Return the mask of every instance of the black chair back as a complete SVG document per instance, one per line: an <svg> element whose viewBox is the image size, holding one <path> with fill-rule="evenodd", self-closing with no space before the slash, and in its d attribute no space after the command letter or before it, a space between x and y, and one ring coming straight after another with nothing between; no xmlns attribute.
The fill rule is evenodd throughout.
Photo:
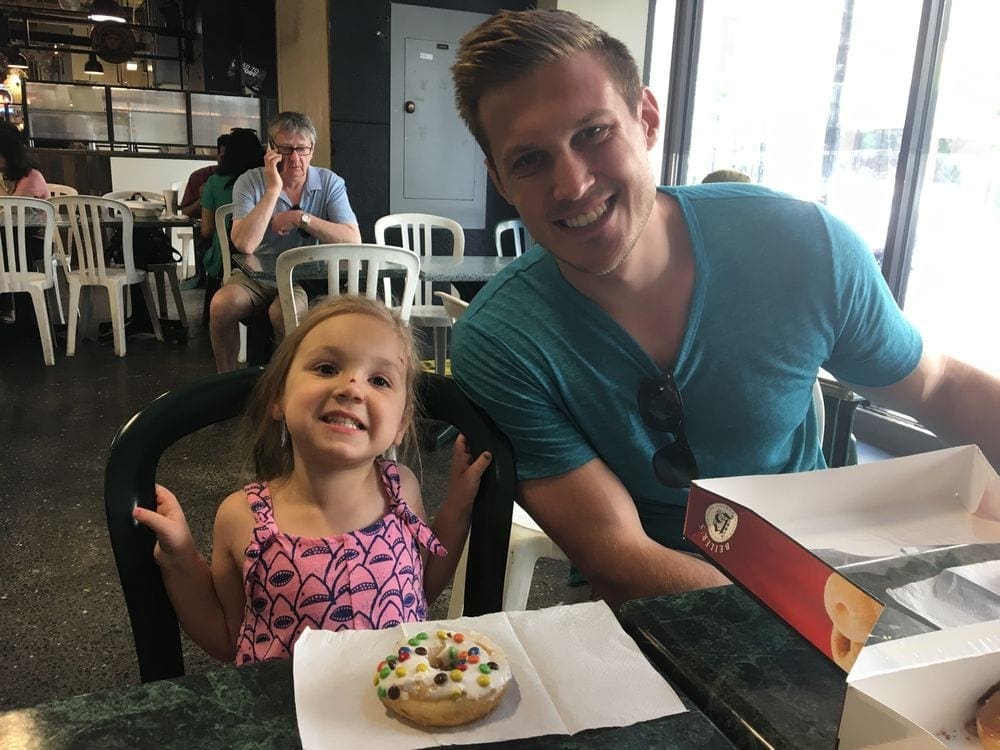
<svg viewBox="0 0 1000 750"><path fill-rule="evenodd" d="M195 431L238 415L264 368L248 368L195 381L163 394L141 410L121 428L112 443L105 473L105 503L109 532L134 638L141 680L145 682L184 675L184 669L179 626L153 555L155 535L132 520L133 507L155 508L155 474L161 454L174 442ZM473 454L489 449L494 458L483 480L474 506L466 581L465 612L469 615L500 611L514 495L514 463L509 443L486 416L468 400L452 380L437 375L423 374L418 385L425 416L449 423L465 434Z"/></svg>

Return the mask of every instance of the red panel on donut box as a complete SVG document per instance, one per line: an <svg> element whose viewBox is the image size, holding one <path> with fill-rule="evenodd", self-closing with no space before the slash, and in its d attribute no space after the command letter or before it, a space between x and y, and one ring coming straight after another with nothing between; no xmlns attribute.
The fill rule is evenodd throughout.
<svg viewBox="0 0 1000 750"><path fill-rule="evenodd" d="M906 576L931 577L941 568L1000 557L1000 479L976 446L965 446L856 466L795 474L696 480L690 490L684 534L712 562L847 672L866 643L929 631L939 627L917 611L893 602L892 635L881 634L877 622L889 600L885 590L913 582Z"/></svg>

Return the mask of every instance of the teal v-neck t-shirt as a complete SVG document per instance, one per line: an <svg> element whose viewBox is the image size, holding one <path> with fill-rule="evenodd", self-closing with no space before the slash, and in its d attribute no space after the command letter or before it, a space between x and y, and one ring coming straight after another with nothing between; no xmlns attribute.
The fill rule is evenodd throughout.
<svg viewBox="0 0 1000 750"><path fill-rule="evenodd" d="M696 271L686 330L673 374L683 397L686 432L702 477L799 472L824 466L812 403L812 387L821 366L846 383L881 387L900 381L916 367L922 352L921 338L896 305L869 249L856 233L822 207L756 185L714 184L660 189L679 203L690 233ZM644 425L636 403L640 382L661 372L656 364L618 323L564 280L553 257L538 245L501 272L477 295L455 327L452 365L456 380L474 401L483 407L513 443L519 480L557 476L600 457L632 495L647 534L668 547L683 546L681 531L688 490L664 487L652 471L652 455L673 439Z"/></svg>

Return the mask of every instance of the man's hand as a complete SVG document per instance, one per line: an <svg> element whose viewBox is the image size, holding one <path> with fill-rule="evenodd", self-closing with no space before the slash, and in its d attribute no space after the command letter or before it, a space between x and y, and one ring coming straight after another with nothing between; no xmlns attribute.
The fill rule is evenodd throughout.
<svg viewBox="0 0 1000 750"><path fill-rule="evenodd" d="M280 192L282 188L282 183L279 165L283 157L278 151L268 146L264 156L264 179L266 191L275 191Z"/></svg>
<svg viewBox="0 0 1000 750"><path fill-rule="evenodd" d="M292 230L297 230L304 211L297 209L291 209L291 210L280 212L273 215L271 222L271 227L273 231L280 235L288 235Z"/></svg>

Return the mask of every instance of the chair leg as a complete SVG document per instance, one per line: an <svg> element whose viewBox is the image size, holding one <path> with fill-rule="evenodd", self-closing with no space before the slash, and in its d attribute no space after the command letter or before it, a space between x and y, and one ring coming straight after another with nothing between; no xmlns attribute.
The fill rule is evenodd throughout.
<svg viewBox="0 0 1000 750"><path fill-rule="evenodd" d="M67 309L67 356L74 356L76 347L77 329L79 314L80 299L82 286L74 280L70 278L69 283L69 299Z"/></svg>
<svg viewBox="0 0 1000 750"><path fill-rule="evenodd" d="M152 277L155 282L156 296L157 304L156 308L150 308L151 317L154 313L166 317L167 307L164 280L164 276L167 270L158 268L156 271L151 270L147 272L147 278Z"/></svg>
<svg viewBox="0 0 1000 750"><path fill-rule="evenodd" d="M45 365L55 365L51 327L47 309L45 289L33 286L29 290L33 305L39 332Z"/></svg>
<svg viewBox="0 0 1000 750"><path fill-rule="evenodd" d="M126 285L108 284L105 288L108 294L109 308L112 326L115 355L123 358L126 354L125 329L125 302L124 297Z"/></svg>
<svg viewBox="0 0 1000 750"><path fill-rule="evenodd" d="M63 311L61 296L59 273L60 266L57 259L54 257L52 262L53 268L53 277L54 283L53 285L55 301L56 306L59 317L60 324L65 325L66 321Z"/></svg>
<svg viewBox="0 0 1000 750"><path fill-rule="evenodd" d="M171 288L174 301L177 310L178 318L182 327L187 328L188 323L181 293L179 280L176 266L172 266L166 271Z"/></svg>
<svg viewBox="0 0 1000 750"><path fill-rule="evenodd" d="M152 291L149 285L149 276L148 272L139 284L148 310L151 323L155 337L159 342L164 340L161 328L157 308L154 304Z"/></svg>
<svg viewBox="0 0 1000 750"><path fill-rule="evenodd" d="M446 374L446 361L448 328L444 326L438 326L433 329L434 335L435 372L442 376Z"/></svg>
<svg viewBox="0 0 1000 750"><path fill-rule="evenodd" d="M239 324L240 346L237 361L242 364L247 362L247 338L248 330L246 325L242 323Z"/></svg>

